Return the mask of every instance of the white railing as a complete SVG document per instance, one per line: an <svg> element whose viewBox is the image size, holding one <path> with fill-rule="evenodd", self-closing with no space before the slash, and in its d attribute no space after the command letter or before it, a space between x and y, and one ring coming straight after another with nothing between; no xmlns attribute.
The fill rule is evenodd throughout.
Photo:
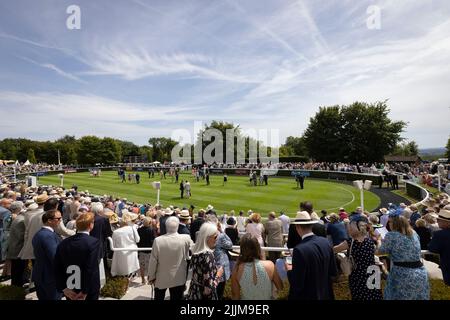
<svg viewBox="0 0 450 320"><path fill-rule="evenodd" d="M108 237L108 240L110 244L110 247L113 252L120 251L151 251L152 249L151 247L147 248L116 248L113 243L112 237ZM261 247L261 250L265 251L276 252L291 252L292 249L291 249L284 247ZM426 254L435 254L427 250L421 250L421 255L423 256ZM233 245L233 250L239 250L240 246L239 245L235 245L234 247Z"/></svg>

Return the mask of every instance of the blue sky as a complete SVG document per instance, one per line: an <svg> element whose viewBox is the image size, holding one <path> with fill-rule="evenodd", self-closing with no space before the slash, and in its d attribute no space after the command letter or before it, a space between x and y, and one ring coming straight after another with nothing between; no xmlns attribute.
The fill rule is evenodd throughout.
<svg viewBox="0 0 450 320"><path fill-rule="evenodd" d="M41 140L58 138L66 134L78 136L90 134L115 137L144 145L150 136L170 136L175 129L193 130L195 121L209 122L214 119L234 122L245 129L279 129L281 142L289 135L301 135L318 107L362 101L372 102L389 99L392 119L409 122L404 138L417 141L420 147L443 147L450 135L450 4L449 0L394 1L338 0L268 1L208 0L174 1L127 0L107 1L44 0L40 1L2 0L0 7L0 137L24 137ZM81 30L66 29L66 7L74 4L81 8ZM379 31L367 28L367 8L374 4L381 10Z"/></svg>

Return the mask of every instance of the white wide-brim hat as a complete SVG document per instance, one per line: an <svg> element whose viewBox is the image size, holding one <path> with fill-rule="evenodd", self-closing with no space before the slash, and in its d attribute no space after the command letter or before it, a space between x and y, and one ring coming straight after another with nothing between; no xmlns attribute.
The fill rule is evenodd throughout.
<svg viewBox="0 0 450 320"><path fill-rule="evenodd" d="M313 220L308 212L304 211L299 211L301 212L297 212L297 214L295 218L291 220L290 224L295 224L304 225L315 224L319 222L318 220Z"/></svg>

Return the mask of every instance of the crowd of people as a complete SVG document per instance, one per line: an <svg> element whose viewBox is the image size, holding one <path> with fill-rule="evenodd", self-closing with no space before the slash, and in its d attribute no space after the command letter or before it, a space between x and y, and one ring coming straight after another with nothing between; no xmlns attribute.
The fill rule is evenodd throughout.
<svg viewBox="0 0 450 320"><path fill-rule="evenodd" d="M141 205L106 195L96 196L75 187L68 189L50 186L28 187L22 184L2 185L0 192L0 225L1 253L4 261L2 279L10 278L12 285L34 287L40 300L73 299L98 299L100 288L105 282L107 273L112 276L141 277L142 282L151 284L155 289L155 299L163 299L168 288L171 299L222 299L226 282L231 282L232 299L271 299L289 282L289 299L333 299L333 283L341 270L339 254L345 250L353 266L349 275L349 288L353 300L400 299L429 299L430 289L427 273L421 259L421 249L440 255L440 265L445 283L450 286L450 208L448 195L442 194L429 200L421 207L392 204L376 213L363 212L361 208L350 214L342 208L336 213L321 212L319 217L310 202L302 202L295 218L291 219L284 213L270 212L266 221L256 212L229 212L219 217L211 204L204 209L153 206L149 204ZM383 294L378 286L367 286L370 275L369 268L374 268L387 275L387 284ZM77 274L81 276L79 286L75 288L66 288L67 278ZM113 246L119 250L113 252L108 244L108 237L112 238ZM281 249L264 251L265 245ZM188 276L191 271L192 275L187 289ZM239 250L233 251L233 245L239 245ZM29 261L33 267L29 273Z"/></svg>

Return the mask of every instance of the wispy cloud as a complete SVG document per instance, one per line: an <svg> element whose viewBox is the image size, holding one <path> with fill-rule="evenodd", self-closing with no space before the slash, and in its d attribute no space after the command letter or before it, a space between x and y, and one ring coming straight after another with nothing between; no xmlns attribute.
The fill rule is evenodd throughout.
<svg viewBox="0 0 450 320"><path fill-rule="evenodd" d="M59 68L53 64L47 63L39 63L29 58L25 57L21 57L22 59L39 66L45 68L49 69L55 72L59 75L68 79L76 81L81 83L86 84L87 82L72 74L64 71Z"/></svg>

